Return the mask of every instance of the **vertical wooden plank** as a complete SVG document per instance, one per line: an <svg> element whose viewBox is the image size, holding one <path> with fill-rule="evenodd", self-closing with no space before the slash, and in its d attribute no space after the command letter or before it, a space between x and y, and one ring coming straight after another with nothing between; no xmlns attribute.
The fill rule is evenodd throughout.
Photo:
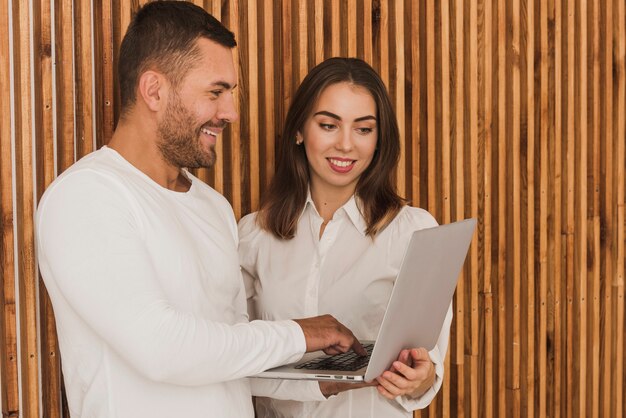
<svg viewBox="0 0 626 418"><path fill-rule="evenodd" d="M455 5L455 114L455 133L453 154L454 168L454 189L453 193L455 200L453 220L463 219L465 215L464 160L465 143L467 139L465 132L465 33L464 27L465 19L464 1L458 1ZM472 335L466 332L466 305L465 301L467 270L463 269L460 276L454 300L455 306L455 342L451 345L455 350L451 355L456 371L456 387L455 394L456 402L452 403L457 417L464 417L466 409L471 413L466 406L468 399L465 392L467 372L464 356L465 352L465 340ZM432 147L435 148L435 134L433 130ZM429 193L429 203L434 196ZM434 188L431 193L437 193Z"/></svg>
<svg viewBox="0 0 626 418"><path fill-rule="evenodd" d="M346 7L345 14L342 15L344 22L343 27L347 29L347 57L357 57L357 0L346 0L342 2ZM402 4L402 2L398 0L397 4Z"/></svg>
<svg viewBox="0 0 626 418"><path fill-rule="evenodd" d="M508 138L506 122L507 117L506 98L506 89L507 85L506 74L506 53L507 41L506 0L498 0L497 6L498 20L498 131L498 148L497 157L498 187L497 191L498 201L497 217L498 221L498 232L497 285L498 314L497 318L498 326L498 369L497 384L499 388L497 403L498 407L496 416L506 416L507 384L506 376L507 370L507 362L506 313L505 309L506 295L506 202L506 181L507 143L506 138Z"/></svg>
<svg viewBox="0 0 626 418"><path fill-rule="evenodd" d="M614 417L621 418L624 414L624 372L624 318L626 314L624 303L624 275L626 266L625 241L626 176L626 47L626 6L623 1L618 1L614 8L616 12L615 16L618 20L617 29L614 33L615 54L617 101L615 110L617 117L617 130L615 140L616 160L614 177L616 181L617 213L616 226L617 226L616 272L614 284L615 292L614 296L615 338L615 355L614 360L615 374L613 380L613 389L615 406Z"/></svg>
<svg viewBox="0 0 626 418"><path fill-rule="evenodd" d="M548 199L549 195L548 186L549 169L548 164L548 148L550 120L549 109L549 76L550 58L548 26L548 13L549 6L548 2L540 2L539 18L540 34L540 86L539 145L539 172L540 176L539 195L539 285L538 334L536 338L538 345L538 380L536 385L536 392L538 396L537 405L537 415L541 418L546 418L547 414L546 408L548 371L547 366L547 323L548 245Z"/></svg>
<svg viewBox="0 0 626 418"><path fill-rule="evenodd" d="M483 233L482 238L482 259L483 281L481 293L483 299L482 316L482 337L480 341L483 348L478 350L484 354L480 356L479 370L483 370L479 377L479 406L478 414L486 418L493 418L494 414L493 355L494 340L493 315L493 301L491 280L492 270L492 174L493 92L493 39L495 39L493 31L493 9L491 0L487 0L483 2L484 12L483 20L484 64L483 70L484 94L484 141L483 172L482 180L483 190L478 192L481 197L482 209L477 210L482 214Z"/></svg>
<svg viewBox="0 0 626 418"><path fill-rule="evenodd" d="M614 198L613 159L614 161L613 138L614 134L613 121L614 110L613 103L613 1L604 2L603 30L604 40L603 74L604 80L603 127L604 134L603 139L604 151L602 169L603 205L603 221L608 224L614 222L615 211ZM602 400L601 405L603 416L610 416L614 399L612 391L612 374L614 367L612 360L613 334L613 275L615 271L613 264L615 231L611 228L605 228L606 236L602 245L603 257L603 278L604 276L602 307L603 305L604 341L602 355L602 361L603 377L601 385Z"/></svg>
<svg viewBox="0 0 626 418"><path fill-rule="evenodd" d="M592 195L592 217L590 225L592 229L590 236L589 243L592 250L592 261L593 265L589 270L591 277L591 287L588 299L591 308L589 318L589 331L591 348L588 352L589 378L586 383L586 387L589 394L589 400L587 404L586 417L599 418L600 376L600 348L601 344L600 323L600 268L601 264L600 249L600 102L600 60L599 1L594 1L590 3L591 9L588 17L591 22L592 38L591 46L592 54L592 88L591 103L592 107L591 130L591 140L590 149L592 153L591 159Z"/></svg>
<svg viewBox="0 0 626 418"><path fill-rule="evenodd" d="M452 113L451 108L451 94L449 81L451 76L450 65L450 56L451 52L450 45L450 7L448 1L441 1L441 76L442 80L441 87L441 105L442 109L441 122L441 145L442 169L440 174L441 190L441 195L440 199L441 210L440 214L442 223L447 223L451 222L451 126ZM434 127L431 127L433 140L435 136ZM430 193L435 193L434 190Z"/></svg>
<svg viewBox="0 0 626 418"><path fill-rule="evenodd" d="M324 34L324 0L314 0L313 6L314 8L313 12L314 20L314 48L315 46L314 54L315 58L314 65L321 63L324 59L324 45L325 41ZM367 26L368 22L367 21L363 23ZM365 38L367 42L371 37L369 38ZM267 7L271 7L271 4L266 6Z"/></svg>
<svg viewBox="0 0 626 418"><path fill-rule="evenodd" d="M441 87L441 153L442 159L440 180L441 188L440 205L431 205L430 202L436 200L429 183L429 190L428 201L431 207L441 206L439 213L442 223L448 223L452 221L452 191L452 158L451 154L452 142L452 95L450 86L452 60L451 49L452 35L450 5L448 1L443 1L440 8L441 20L441 61L440 65L442 82ZM450 372L444 374L444 380L442 389L443 395L440 408L436 408L436 404L431 407L432 414L438 416L451 416L451 393L456 390L451 385L453 380L451 368L455 357L451 351L459 349L450 343L444 366ZM428 124L429 139L428 144L428 154L433 155L435 150L436 132L434 127L436 112L436 98L429 96L426 108L430 110ZM419 198L422 185L414 185L415 196ZM420 158L416 155L416 163L414 171L419 175L420 171L419 163ZM431 166L436 167L436 159L429 159L427 166L431 171ZM428 50L427 60L434 59L437 54ZM427 38L435 42L435 33L428 31ZM455 300L461 299L461 290L457 289ZM458 324L454 324L455 330L451 336L458 335ZM436 10L432 10L425 19L436 14ZM456 379L456 386L462 386L462 380ZM429 85L426 90L430 95L434 95L434 91L430 91ZM427 8L434 8L434 1ZM456 337L457 344L462 338ZM430 69L427 74L431 77ZM431 76L436 79L435 73ZM418 123L417 129L422 125ZM433 49L433 44L428 46ZM455 304L452 309L457 309ZM415 64L419 67L419 61ZM421 101L413 101L421 104ZM426 27L430 27L427 22Z"/></svg>
<svg viewBox="0 0 626 418"><path fill-rule="evenodd" d="M426 63L427 69L426 106L427 128L428 176L427 180L428 188L428 211L434 214L438 211L435 201L436 191L436 152L436 123L435 110L437 105L436 100L436 67L435 24L435 0L426 0Z"/></svg>
<svg viewBox="0 0 626 418"><path fill-rule="evenodd" d="M389 53L389 44L390 40L389 31L389 0L380 0L380 34L379 32L380 46L379 50L380 58L380 67L378 71L383 81L388 88L390 87L389 78L390 65L388 51Z"/></svg>
<svg viewBox="0 0 626 418"><path fill-rule="evenodd" d="M95 76L96 87L95 91L96 97L96 149L108 143L112 136L115 125L115 117L113 109L114 101L114 87L113 70L115 65L113 51L113 31L112 0L106 0L94 3L95 43Z"/></svg>
<svg viewBox="0 0 626 418"><path fill-rule="evenodd" d="M563 51L563 28L564 14L561 0L555 0L554 5L555 39L554 43L555 53L555 110L553 147L554 151L549 154L554 158L549 159L550 166L555 168L552 175L554 196L552 209L554 218L553 239L553 255L550 259L553 280L549 282L549 291L552 295L552 327L553 357L552 368L553 384L549 387L552 391L552 411L554 418L559 418L563 415L564 409L562 403L566 389L565 376L566 365L564 359L565 354L564 343L564 318L566 303L564 305L563 282L563 243L562 239L563 227L562 216L563 218L562 197L563 193L562 146L564 113L563 104L567 97L563 95L565 74Z"/></svg>
<svg viewBox="0 0 626 418"><path fill-rule="evenodd" d="M587 15L587 1L581 1L576 10L577 27L580 31L580 39L577 45L579 49L577 59L578 69L576 78L579 89L579 97L580 108L576 111L577 129L580 139L576 144L576 150L578 166L575 170L576 182L579 188L577 197L575 191L576 207L575 216L576 220L575 233L578 247L574 253L576 277L576 301L579 306L576 315L579 329L577 345L578 352L575 358L579 372L577 385L578 416L586 418L586 404L588 395L586 391L587 369L587 318L588 314L587 303L588 286L587 263L588 244L587 227L588 189L587 185L588 167L588 57L588 38L587 25L585 19Z"/></svg>
<svg viewBox="0 0 626 418"><path fill-rule="evenodd" d="M15 275L14 258L14 220L16 216L13 209L13 182L14 174L12 170L13 153L12 148L13 134L11 124L11 116L14 110L11 101L11 83L10 72L13 61L9 42L10 36L10 23L16 24L12 20L12 14L7 1L1 1L0 6L0 89L3 93L0 98L0 213L2 221L1 262L2 279L0 287L0 301L1 305L0 320L0 374L1 408L3 416L13 417L19 416L20 410L19 401L17 331Z"/></svg>
<svg viewBox="0 0 626 418"><path fill-rule="evenodd" d="M328 12L330 25L329 24L330 34L326 39L330 39L329 46L330 44L330 49L328 57L333 57L340 56L341 52L341 19L340 2L337 0L326 0L324 12Z"/></svg>
<svg viewBox="0 0 626 418"><path fill-rule="evenodd" d="M308 72L308 62L307 58L308 54L308 38L307 38L309 29L308 26L306 0L295 0L297 5L297 27L297 47L294 53L297 58L297 74L294 87L295 89L304 78Z"/></svg>
<svg viewBox="0 0 626 418"><path fill-rule="evenodd" d="M262 191L268 186L269 182L273 175L275 160L274 147L276 132L280 130L281 126L275 126L276 121L275 102L275 71L279 64L274 62L275 55L274 42L274 23L273 2L270 0L264 0L262 6L258 11L263 14L260 20L262 26L261 35L263 39L260 46L261 57L264 62L260 65L262 83L260 84L262 123L260 128L263 140L263 168L261 172L263 177L262 184ZM253 204L252 210L258 210Z"/></svg>
<svg viewBox="0 0 626 418"><path fill-rule="evenodd" d="M282 16L281 23L281 32L287 35L281 37L282 45L278 48L282 53L282 70L280 71L282 78L282 93L281 120L284 124L284 120L291 101L291 97L294 91L293 84L293 76L291 70L293 66L293 49L292 40L293 36L289 36L288 32L292 27L292 13L291 0L283 0L281 12Z"/></svg>
<svg viewBox="0 0 626 418"><path fill-rule="evenodd" d="M521 414L530 417L534 417L535 393L534 389L535 383L535 277L535 59L535 39L534 35L535 25L535 13L533 0L527 0L521 7L527 13L521 18L527 22L522 28L526 47L523 56L526 66L522 69L526 76L525 82L526 96L524 100L526 104L525 115L526 122L525 135L526 148L524 153L526 161L526 184L521 186L525 189L526 198L525 215L526 225L522 225L522 231L526 231L525 242L526 247L523 251L526 255L526 259L521 267L521 283L524 293L522 297L522 323L526 325L522 337L524 354L521 358L523 365L522 369L523 377L521 385L524 401Z"/></svg>
<svg viewBox="0 0 626 418"><path fill-rule="evenodd" d="M389 60L394 62L395 72L390 81L395 85L389 89L395 92L395 97L393 97L400 134L400 158L396 170L396 186L401 196L406 196L408 192L406 188L407 184L406 161L406 116L405 93L404 85L405 81L405 60L404 33L404 1L396 1L392 10L393 18L393 27L391 31L395 39L393 48L395 55ZM356 33L352 35L356 39Z"/></svg>
<svg viewBox="0 0 626 418"><path fill-rule="evenodd" d="M575 151L575 88L576 84L575 63L575 0L568 0L566 9L567 15L567 104L567 121L565 142L566 150L566 218L565 222L566 234L566 295L567 299L566 328L567 343L566 366L566 381L565 416L574 417L578 409L575 390L577 383L575 373L575 350L576 342L574 336L575 314L574 310L575 288L575 266L574 259L575 243L574 239L575 229L575 168L574 164L576 156Z"/></svg>
<svg viewBox="0 0 626 418"><path fill-rule="evenodd" d="M45 0L33 3L34 54L35 124L37 132L35 136L36 151L36 194L38 202L46 187L53 181L55 175L54 150L52 55L52 40L51 3ZM61 416L61 376L60 359L58 355L58 344L53 309L43 282L38 277L39 299L39 315L41 346L41 364L42 416L54 418Z"/></svg>
<svg viewBox="0 0 626 418"><path fill-rule="evenodd" d="M13 52L15 140L15 182L17 234L19 293L19 307L20 323L19 336L20 340L21 416L30 417L39 415L39 392L37 308L37 277L35 268L33 219L34 213L33 155L32 104L31 63L31 33L24 28L30 28L31 11L28 2L13 2L13 32L14 48Z"/></svg>
<svg viewBox="0 0 626 418"><path fill-rule="evenodd" d="M511 283L507 295L507 303L510 309L507 313L508 336L507 347L508 351L507 360L507 386L509 394L507 400L510 410L514 411L514 416L520 416L521 406L520 382L521 354L520 325L521 315L520 311L521 295L521 188L520 145L521 102L520 71L520 0L513 0L511 10L511 20L512 34L510 46L511 66L511 103L507 108L511 115L511 134L510 165L507 171L509 179L508 184L511 188L509 192L509 203L511 210L507 212L509 230L507 241L510 242L509 265Z"/></svg>
<svg viewBox="0 0 626 418"><path fill-rule="evenodd" d="M373 47L372 43L373 39L372 32L372 5L371 0L366 0L362 2L363 12L362 18L363 32L363 37L364 41L363 46L363 54L362 59L372 66L373 64ZM417 21L412 19L411 22L412 23L411 27L419 28L419 18L416 14ZM411 45L415 44L419 45L419 35L411 38L412 40Z"/></svg>
<svg viewBox="0 0 626 418"><path fill-rule="evenodd" d="M259 122L261 119L259 112L259 73L258 52L259 54L258 41L257 10L256 1L249 1L247 4L247 18L248 56L247 68L248 78L247 82L248 86L248 98L249 132L247 141L249 141L249 178L250 204L251 208L258 208L259 203L260 177L261 168L260 164L259 153L260 148L259 141Z"/></svg>
<svg viewBox="0 0 626 418"><path fill-rule="evenodd" d="M93 69L92 62L92 53L91 30L92 26L91 15L91 0L79 0L74 3L76 8L74 13L75 25L75 40L74 44L76 76L75 78L76 92L76 159L80 159L83 156L94 150L93 125L93 104L92 73Z"/></svg>
<svg viewBox="0 0 626 418"><path fill-rule="evenodd" d="M479 79L478 75L479 57L479 42L478 1L471 1L469 5L469 107L469 137L467 137L466 158L471 163L463 165L469 169L467 175L463 176L469 192L469 215L478 219L478 155L479 141L478 120L479 104L478 95ZM478 364L477 360L479 335L478 322L479 318L478 299L479 292L478 273L478 238L483 227L479 226L478 233L475 233L469 250L467 276L469 280L469 289L467 301L469 307L466 311L466 327L469 326L469 342L465 351L469 354L469 407L470 417L478 416Z"/></svg>
<svg viewBox="0 0 626 418"><path fill-rule="evenodd" d="M241 29L239 46L241 98L241 117L239 122L241 143L240 151L242 164L241 169L241 214L249 213L252 208L257 208L259 204L259 195L261 166L260 161L259 124L261 120L259 112L259 54L257 2L245 2L245 10L242 10L239 16L239 24Z"/></svg>
<svg viewBox="0 0 626 418"><path fill-rule="evenodd" d="M74 127L74 101L73 42L72 37L73 19L72 0L61 0L55 4L55 60L57 64L55 66L56 100L55 104L56 116L57 166L59 174L71 165L74 161L74 138L75 134Z"/></svg>

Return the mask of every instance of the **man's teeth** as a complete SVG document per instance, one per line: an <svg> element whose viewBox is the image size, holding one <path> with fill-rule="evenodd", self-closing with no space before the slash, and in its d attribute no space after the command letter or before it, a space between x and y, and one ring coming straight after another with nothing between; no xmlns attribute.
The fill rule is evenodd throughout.
<svg viewBox="0 0 626 418"><path fill-rule="evenodd" d="M202 128L201 131L206 134L209 135L213 135L211 136L217 137L217 134L205 128Z"/></svg>
<svg viewBox="0 0 626 418"><path fill-rule="evenodd" d="M353 164L354 161L341 161L333 159L329 159L329 160L331 163L332 164L339 167L346 167Z"/></svg>

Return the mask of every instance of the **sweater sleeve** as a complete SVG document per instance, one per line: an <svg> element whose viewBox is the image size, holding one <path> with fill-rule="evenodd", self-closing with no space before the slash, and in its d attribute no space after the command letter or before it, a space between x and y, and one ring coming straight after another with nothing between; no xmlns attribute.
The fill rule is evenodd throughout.
<svg viewBox="0 0 626 418"><path fill-rule="evenodd" d="M132 208L136 204L127 190L105 175L90 171L73 172L56 183L43 199L37 213L36 225L39 261L43 278L52 298L55 311L79 320L63 322L61 326L83 324L142 375L155 381L184 385L203 385L250 376L268 368L299 360L305 349L305 340L300 327L293 321L239 323L232 325L215 321L191 312L178 309L169 302L163 290L155 279L156 273L142 238L142 225Z"/></svg>

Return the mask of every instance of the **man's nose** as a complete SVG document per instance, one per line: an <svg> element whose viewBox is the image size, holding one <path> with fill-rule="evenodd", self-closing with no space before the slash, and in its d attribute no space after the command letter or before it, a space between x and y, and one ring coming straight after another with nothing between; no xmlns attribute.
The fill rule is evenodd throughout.
<svg viewBox="0 0 626 418"><path fill-rule="evenodd" d="M236 122L239 118L238 114L235 107L234 98L232 94L224 94L220 101L217 116L218 119L231 123Z"/></svg>

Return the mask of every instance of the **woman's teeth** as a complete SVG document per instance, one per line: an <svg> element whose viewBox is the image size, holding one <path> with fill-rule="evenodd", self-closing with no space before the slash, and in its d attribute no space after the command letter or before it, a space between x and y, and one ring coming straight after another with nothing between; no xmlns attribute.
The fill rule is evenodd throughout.
<svg viewBox="0 0 626 418"><path fill-rule="evenodd" d="M342 161L333 159L329 159L329 160L331 163L332 164L339 167L346 167L354 163L354 161Z"/></svg>

